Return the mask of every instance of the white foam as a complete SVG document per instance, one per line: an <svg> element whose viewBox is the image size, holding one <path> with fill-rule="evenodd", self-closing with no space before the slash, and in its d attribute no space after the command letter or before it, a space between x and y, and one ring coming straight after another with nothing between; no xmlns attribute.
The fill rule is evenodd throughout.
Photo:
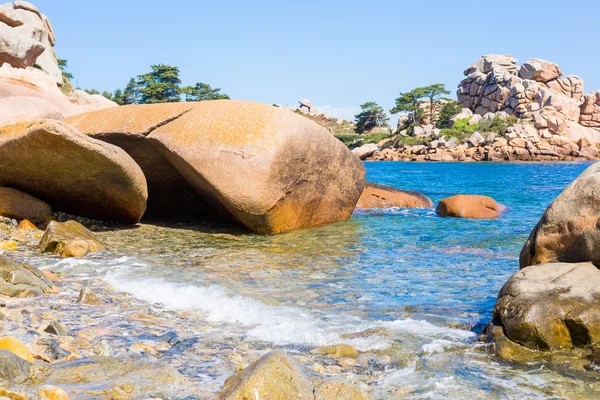
<svg viewBox="0 0 600 400"><path fill-rule="evenodd" d="M240 325L246 329L249 337L279 345L289 344L328 345L342 343L351 344L362 351L386 348L391 345L392 339L377 335L347 339L341 337L345 334L358 332L373 328L385 328L393 331L394 336L407 334L425 338L464 341L472 339L474 334L467 331L436 326L425 321L406 319L391 321L366 321L356 317L339 315L331 315L319 316L295 307L279 306L271 306L257 300L234 294L222 287L214 285L204 286L171 282L164 279L149 278L138 280L132 280L119 271L109 271L105 279L118 290L130 293L137 298L152 303L159 303L172 310L193 310L203 312L208 321L216 323L224 323Z"/></svg>

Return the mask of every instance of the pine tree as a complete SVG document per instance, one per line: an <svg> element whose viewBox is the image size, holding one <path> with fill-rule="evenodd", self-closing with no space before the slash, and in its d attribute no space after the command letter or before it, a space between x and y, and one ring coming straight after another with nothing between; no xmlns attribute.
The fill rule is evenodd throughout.
<svg viewBox="0 0 600 400"><path fill-rule="evenodd" d="M381 106L374 102L367 102L361 105L362 112L355 116L356 128L356 132L361 133L367 132L378 126L386 126L391 135L392 130L387 123L389 119Z"/></svg>
<svg viewBox="0 0 600 400"><path fill-rule="evenodd" d="M181 81L179 77L179 68L163 64L151 65L152 71L146 74L137 76L137 84L139 88L139 102L143 104L177 102L181 101L180 95L181 93Z"/></svg>
<svg viewBox="0 0 600 400"><path fill-rule="evenodd" d="M140 104L139 93L139 87L135 79L131 78L124 90L122 96L122 105Z"/></svg>
<svg viewBox="0 0 600 400"><path fill-rule="evenodd" d="M193 86L187 86L182 88L181 92L185 94L185 101L188 102L204 101L225 99L229 99L228 95L220 93L221 88L215 88L213 89L210 85L198 82Z"/></svg>

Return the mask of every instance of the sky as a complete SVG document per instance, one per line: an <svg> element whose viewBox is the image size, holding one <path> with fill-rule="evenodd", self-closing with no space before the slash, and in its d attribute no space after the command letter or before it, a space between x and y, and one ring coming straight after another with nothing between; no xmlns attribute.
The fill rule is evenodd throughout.
<svg viewBox="0 0 600 400"><path fill-rule="evenodd" d="M363 102L375 101L389 111L400 92L434 83L444 83L454 96L465 69L485 54L510 54L521 62L536 57L559 63L565 75L574 74L584 79L586 92L600 89L600 54L598 42L600 14L600 0L533 0L517 2L471 2L448 0L384 1L248 0L177 0L115 0L93 1L71 0L31 0L51 21L56 33L56 56L68 60L77 85L82 88L112 91L124 87L130 78L149 71L151 64L167 64L179 67L183 83L187 85L202 82L221 89L232 98L287 105L306 97L330 115L351 120Z"/></svg>

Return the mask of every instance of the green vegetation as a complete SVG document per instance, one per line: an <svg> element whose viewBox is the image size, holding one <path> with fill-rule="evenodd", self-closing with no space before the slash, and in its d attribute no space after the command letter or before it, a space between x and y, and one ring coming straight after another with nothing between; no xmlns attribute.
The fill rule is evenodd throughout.
<svg viewBox="0 0 600 400"><path fill-rule="evenodd" d="M517 123L519 123L519 119L515 116L509 116L508 118L504 119L497 115L491 120L482 120L478 123L478 127L480 131L487 132L492 132L503 135L506 131L508 127L512 126Z"/></svg>
<svg viewBox="0 0 600 400"><path fill-rule="evenodd" d="M393 114L403 112L409 113L409 118L408 123L422 123L427 116L431 122L435 119L436 110L441 106L443 100L442 95L451 93L446 89L444 84L439 83L423 87L419 87L405 93L400 93L398 98L395 101L395 107L389 111ZM426 111L421 105L425 101L429 101L429 110Z"/></svg>
<svg viewBox="0 0 600 400"><path fill-rule="evenodd" d="M182 82L179 76L180 72L178 67L162 64L151 65L151 71L145 74L139 75L135 78L131 78L124 89L117 89L112 93L105 91L101 93L97 90L93 89L84 89L88 94L100 94L120 105L139 104L149 104L158 103L202 101L224 99L229 99L228 95L221 93L219 88L213 88L207 84L199 82L191 86L181 86ZM59 64L66 82L74 77L66 69L68 65L68 61L59 59Z"/></svg>
<svg viewBox="0 0 600 400"><path fill-rule="evenodd" d="M68 60L62 59L57 58L57 62L59 67L62 72L63 78L63 86L60 88L63 94L67 95L71 94L74 90L71 80L74 78L73 74L68 71ZM37 65L34 67L39 68Z"/></svg>
<svg viewBox="0 0 600 400"><path fill-rule="evenodd" d="M491 120L482 120L477 124L469 124L470 118L466 118L458 119L451 128L445 128L440 131L440 137L445 136L446 140L455 137L459 143L467 139L476 131L477 131L484 135L488 133L495 133L500 135L504 135L507 129L517 123L523 122L513 115L505 119L497 115Z"/></svg>
<svg viewBox="0 0 600 400"><path fill-rule="evenodd" d="M358 133L364 133L369 131L376 127L385 126L391 134L393 129L388 124L389 117L385 113L382 107L374 102L367 102L361 105L362 110L359 114L355 115L356 131Z"/></svg>
<svg viewBox="0 0 600 400"><path fill-rule="evenodd" d="M452 100L443 105L439 115L439 118L436 124L436 127L442 129L449 128L451 118L458 114L462 111L462 105L456 101Z"/></svg>

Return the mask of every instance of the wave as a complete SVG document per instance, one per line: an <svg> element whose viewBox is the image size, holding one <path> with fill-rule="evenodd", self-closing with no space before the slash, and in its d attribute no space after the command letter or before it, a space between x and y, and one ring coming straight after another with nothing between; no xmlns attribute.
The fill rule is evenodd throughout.
<svg viewBox="0 0 600 400"><path fill-rule="evenodd" d="M203 286L173 282L160 278L151 278L132 280L122 272L110 270L104 278L118 290L129 293L138 299L153 303L158 303L174 311L195 311L203 313L208 322L234 324L243 327L248 337L278 345L299 344L319 346L344 343L352 345L362 351L383 349L391 345L395 337L406 335L413 335L432 342L444 340L446 347L451 347L447 342L458 344L472 341L476 334L469 331L437 326L425 321L409 319L401 319L393 321L368 321L351 315L317 315L309 311L287 306L271 306L260 301L233 293L223 287L215 285ZM390 335L380 333L360 335L344 336L379 328L389 331ZM423 352L431 352L430 348L424 347Z"/></svg>

